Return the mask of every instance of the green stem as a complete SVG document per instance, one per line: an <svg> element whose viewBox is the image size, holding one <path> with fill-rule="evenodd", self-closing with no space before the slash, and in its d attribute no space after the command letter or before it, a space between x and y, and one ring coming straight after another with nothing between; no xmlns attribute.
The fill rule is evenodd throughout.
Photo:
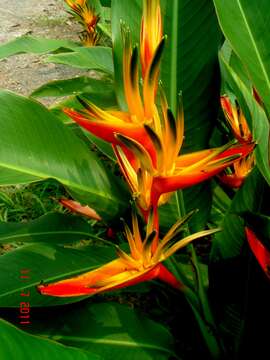
<svg viewBox="0 0 270 360"><path fill-rule="evenodd" d="M199 311L195 308L193 304L187 296L187 299L192 309L196 319L202 335L205 341L205 343L211 355L212 359L221 359L223 354L223 347L221 343L219 341L218 337L216 333L216 328L210 323L206 322L204 318L201 315Z"/></svg>
<svg viewBox="0 0 270 360"><path fill-rule="evenodd" d="M210 306L207 294L204 287L198 260L194 247L191 243L188 247L194 271L194 280L196 292L194 292L189 286L184 292L185 296L191 307L193 311L206 344L209 351L213 359L220 359L224 348L222 343L217 334L217 329L213 315ZM184 199L182 191L178 191L175 195L179 217L184 216L186 212L185 207ZM181 272L178 271L180 278L181 280ZM189 229L187 231L189 234Z"/></svg>

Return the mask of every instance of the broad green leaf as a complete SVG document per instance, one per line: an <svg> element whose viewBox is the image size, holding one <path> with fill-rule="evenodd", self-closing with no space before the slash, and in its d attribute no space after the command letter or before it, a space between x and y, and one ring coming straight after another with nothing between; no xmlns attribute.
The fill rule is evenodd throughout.
<svg viewBox="0 0 270 360"><path fill-rule="evenodd" d="M62 52L71 51L79 47L80 45L74 42L68 40L52 39L38 38L27 35L22 36L17 38L11 41L0 46L0 59L8 57L14 55L24 53L44 54L45 53L54 52L58 50L62 50Z"/></svg>
<svg viewBox="0 0 270 360"><path fill-rule="evenodd" d="M43 85L34 91L31 95L33 97L63 96L72 95L79 95L84 93L91 94L93 93L97 95L105 93L113 93L112 83L108 81L94 79L86 76L81 76L83 77L78 77L70 79L61 80L57 80L49 82Z"/></svg>
<svg viewBox="0 0 270 360"><path fill-rule="evenodd" d="M24 242L42 242L56 244L66 244L84 239L96 238L90 225L83 219L77 216L69 215L58 213L49 213L37 219L24 223L0 222L0 243Z"/></svg>
<svg viewBox="0 0 270 360"><path fill-rule="evenodd" d="M259 93L269 113L270 111L270 70L269 45L270 38L268 26L269 20L269 0L254 1L244 0L233 0L229 1L219 0L214 0L214 2L221 27L225 35L231 44L234 51L239 57L246 68L255 87ZM237 31L235 30L237 26Z"/></svg>
<svg viewBox="0 0 270 360"><path fill-rule="evenodd" d="M256 168L255 168L245 181L244 185L240 188L234 197L229 209L225 214L224 218L221 224L222 231L214 235L214 240L212 245L211 256L212 261L216 262L222 259L224 260L239 256L245 241L244 222L239 213L247 211L255 212L260 210L263 195L267 185Z"/></svg>
<svg viewBox="0 0 270 360"><path fill-rule="evenodd" d="M65 248L61 246L54 246L50 244L39 243L33 244L26 244L14 250L12 250L0 256L0 307L16 307L27 297L20 294L23 293L30 293L27 298L32 307L41 306L51 306L76 302L82 299L82 297L64 298L60 298L40 295L35 287L43 281L46 283L54 282L65 278L72 277L96 268L114 259L115 257L115 250L111 247L92 246L92 245L79 248ZM25 279L20 278L22 269L30 270L28 271L29 278Z"/></svg>
<svg viewBox="0 0 270 360"><path fill-rule="evenodd" d="M191 0L165 0L161 3L164 15L164 33L168 35L161 67L161 79L172 110L176 112L178 93L182 92L184 108L185 127L184 153L208 147L209 138L216 120L218 104L217 90L218 85L217 53L221 38L212 1ZM201 230L208 218L211 205L211 193L210 184L205 183L183 191L183 196L186 212L196 207L200 210L191 221L190 227L194 231Z"/></svg>
<svg viewBox="0 0 270 360"><path fill-rule="evenodd" d="M90 351L86 351L59 344L57 342L42 338L42 337L30 335L7 322L1 319L0 320L0 328L1 332L0 343L0 359L7 359L30 360L44 360L49 358L53 360L63 358L66 360L97 360L101 358Z"/></svg>
<svg viewBox="0 0 270 360"><path fill-rule="evenodd" d="M59 121L44 107L38 103L7 91L0 91L0 98L1 106L0 111L1 133L0 167L40 179L53 178L64 184L77 200L94 208L101 217L108 220L124 211L126 207L125 190L117 178L107 172L94 154L88 149L86 145L63 124Z"/></svg>
<svg viewBox="0 0 270 360"><path fill-rule="evenodd" d="M91 48L82 47L75 49L75 51L67 53L51 55L46 58L47 62L62 64L82 69L92 70L96 70L107 74L113 76L113 69L112 52L111 48L107 47L100 47L89 47Z"/></svg>
<svg viewBox="0 0 270 360"><path fill-rule="evenodd" d="M213 198L211 210L210 222L211 226L215 226L218 227L218 225L222 220L224 216L224 215L230 206L231 202L231 200L222 187L218 184L217 183L213 190Z"/></svg>
<svg viewBox="0 0 270 360"><path fill-rule="evenodd" d="M221 41L221 36L216 17L213 4L211 0L164 0L162 3L163 13L165 14L164 21L164 33L168 35L164 54L161 67L161 79L168 98L169 104L174 112L176 111L178 91L182 91L184 108L185 122L185 149L194 151L208 146L209 138L216 119L218 104L218 98L217 94L218 86L218 80L217 55L219 45Z"/></svg>
<svg viewBox="0 0 270 360"><path fill-rule="evenodd" d="M116 158L113 150L111 144L97 137L91 133L86 131L84 132L87 137L98 149L98 150L115 163L116 163Z"/></svg>
<svg viewBox="0 0 270 360"><path fill-rule="evenodd" d="M223 75L225 80L237 98L242 109L252 130L253 137L257 144L255 151L257 165L268 184L270 184L269 148L269 137L270 129L266 114L261 106L257 102L253 96L252 89L247 80L244 80L245 75L243 69L239 63L239 60L234 56L232 59L232 64L226 61L220 53L220 62ZM238 74L236 71L240 72L240 77Z"/></svg>
<svg viewBox="0 0 270 360"><path fill-rule="evenodd" d="M17 171L3 167L0 166L0 184L3 186L7 186L15 184L25 184L31 182L40 180L40 178L36 176L30 174L22 173L19 171Z"/></svg>
<svg viewBox="0 0 270 360"><path fill-rule="evenodd" d="M92 304L90 303L79 306L74 305L72 309L64 315L62 314L54 313L53 317L49 316L37 322L33 318L35 333L36 333L58 341L64 344L88 350L99 355L105 360L117 359L121 360L132 359L148 360L161 359L168 359L174 356L172 348L173 341L173 337L165 327L151 320L141 313L125 305L108 303Z"/></svg>

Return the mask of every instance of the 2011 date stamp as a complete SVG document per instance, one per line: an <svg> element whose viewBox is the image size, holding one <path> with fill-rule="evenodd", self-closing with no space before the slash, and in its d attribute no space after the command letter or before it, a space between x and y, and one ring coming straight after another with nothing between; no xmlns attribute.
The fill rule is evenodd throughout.
<svg viewBox="0 0 270 360"><path fill-rule="evenodd" d="M25 289L22 289L20 293L21 300L19 306L19 323L22 325L27 325L31 324L31 311L29 297L30 299L30 290L27 290L27 282L29 282L31 278L31 273L30 269L21 269L20 272L20 279L24 284L25 282Z"/></svg>

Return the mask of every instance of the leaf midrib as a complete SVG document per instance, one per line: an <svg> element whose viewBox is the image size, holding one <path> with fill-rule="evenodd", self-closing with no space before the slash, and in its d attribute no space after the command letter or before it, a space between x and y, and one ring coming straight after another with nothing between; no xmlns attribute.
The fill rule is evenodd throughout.
<svg viewBox="0 0 270 360"><path fill-rule="evenodd" d="M61 335L57 336L57 335L52 336L49 334L44 334L40 333L42 334L36 334L39 336L48 338L52 340L57 340L57 341L61 340L68 341L75 341L75 342L79 341L85 343L90 343L108 345L137 348L135 347L165 352L170 354L174 354L170 350L159 346L155 344L144 343L133 341L133 342L125 340L121 340L109 339L102 338L96 339L98 338L87 337L65 336Z"/></svg>
<svg viewBox="0 0 270 360"><path fill-rule="evenodd" d="M4 163L5 162L0 162L0 167L6 168L10 170L16 171L22 173L28 174L42 179L53 178L55 179L61 183L69 187L92 194L94 194L105 199L109 199L114 202L116 202L115 198L111 197L110 194L106 194L99 192L90 191L89 187L86 186L81 184L78 184L66 179L64 179L58 176L54 176L51 174L42 173L26 167L22 167Z"/></svg>
<svg viewBox="0 0 270 360"><path fill-rule="evenodd" d="M59 231L46 231L34 232L28 233L30 232L22 233L19 232L12 235L6 236L1 236L0 234L0 244L5 242L9 240L10 239L15 239L19 237L21 238L26 237L38 236L47 235L53 236L56 235L67 235L65 234L72 235L80 235L88 237L92 237L96 238L95 236L86 232L78 231L61 230ZM30 243L32 241L30 240L26 242ZM35 241L32 242L35 243Z"/></svg>

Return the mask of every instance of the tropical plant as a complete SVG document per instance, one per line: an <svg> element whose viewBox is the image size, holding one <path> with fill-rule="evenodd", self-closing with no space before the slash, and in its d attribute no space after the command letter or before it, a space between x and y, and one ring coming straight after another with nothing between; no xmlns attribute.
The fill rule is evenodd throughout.
<svg viewBox="0 0 270 360"><path fill-rule="evenodd" d="M113 1L65 0L73 14L83 25L83 45L65 41L22 37L0 47L0 57L6 57L21 52L51 53L46 60L95 71L95 77L80 77L50 82L35 90L28 99L5 90L0 91L1 150L0 155L0 186L15 185L54 179L65 187L67 196L57 200L74 215L52 212L26 223L0 222L0 244L11 244L0 257L0 307L12 309L3 313L1 346L2 358L8 358L12 352L22 359L63 355L71 359L107 359L116 358L151 359L188 358L189 352L179 345L180 324L185 330L195 318L205 346L198 350L214 359L241 358L250 337L250 300L255 278L268 283L270 265L268 193L270 180L269 157L268 75L266 1L256 4L242 0L233 0L228 4L221 0L153 0ZM180 306L190 305L188 319L181 324L168 321L170 310L157 306L158 316L145 303L152 293L159 300L166 294L174 312L182 315ZM110 35L104 16L111 13L112 47L99 46L100 32ZM44 96L68 97L48 109L32 98ZM131 302L136 311L121 302L127 302L135 284L135 294ZM21 309L18 318L14 318L13 307ZM18 342L26 344L24 350L18 346ZM5 321L17 324L23 331ZM153 317L139 311L140 307Z"/></svg>

